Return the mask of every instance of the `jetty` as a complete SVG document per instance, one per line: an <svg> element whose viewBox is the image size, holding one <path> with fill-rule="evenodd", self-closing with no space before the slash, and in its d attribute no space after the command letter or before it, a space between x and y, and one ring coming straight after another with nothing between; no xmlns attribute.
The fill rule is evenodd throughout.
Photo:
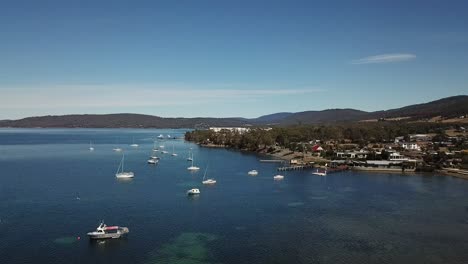
<svg viewBox="0 0 468 264"><path fill-rule="evenodd" d="M286 162L288 161L282 160L273 160L267 159L263 159L259 161L261 162L265 162L276 163L281 163Z"/></svg>
<svg viewBox="0 0 468 264"><path fill-rule="evenodd" d="M311 169L315 167L311 164L308 165L302 165L286 166L277 168L277 171L287 171L300 170Z"/></svg>

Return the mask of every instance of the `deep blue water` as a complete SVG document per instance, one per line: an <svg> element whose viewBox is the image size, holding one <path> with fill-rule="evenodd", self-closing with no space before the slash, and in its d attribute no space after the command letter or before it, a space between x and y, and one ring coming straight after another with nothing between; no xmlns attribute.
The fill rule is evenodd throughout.
<svg viewBox="0 0 468 264"><path fill-rule="evenodd" d="M157 142L172 153L172 144L179 157L161 154L161 162L155 166L145 164L156 136L160 134L182 137L186 130L76 129L1 129L0 134L0 263L360 263L468 263L468 181L440 175L410 175L343 172L322 177L310 175L310 171L286 172L284 181L274 182L277 164L259 162L260 157L253 154L223 149L202 148L182 140L165 140ZM85 233L93 230L102 218L109 225L127 226L131 230L127 238L99 243L89 242ZM117 145L125 149L126 157L126 168L134 172L135 178L128 181L117 181L114 176L122 154L111 151ZM202 168L198 173L190 173L186 168L191 164L186 160L190 146L194 150L195 164ZM208 165L207 175L218 180L215 186L202 186L201 179ZM189 198L185 195L186 189L199 186L202 194L196 198ZM255 177L246 175L252 168L261 172ZM88 150L90 140L94 143L95 151ZM134 140L140 148L128 147Z"/></svg>

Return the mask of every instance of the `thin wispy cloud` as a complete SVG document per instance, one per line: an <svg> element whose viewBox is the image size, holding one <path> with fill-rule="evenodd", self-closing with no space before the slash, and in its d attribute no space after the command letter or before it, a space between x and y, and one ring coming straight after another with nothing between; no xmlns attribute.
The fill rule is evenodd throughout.
<svg viewBox="0 0 468 264"><path fill-rule="evenodd" d="M124 108L141 107L151 107L174 106L193 105L209 103L220 103L230 101L234 99L239 100L240 104L243 100L258 100L281 96L300 96L323 91L317 88L284 89L280 88L269 89L257 88L250 89L246 86L241 89L226 88L228 89L216 88L209 89L196 87L189 87L182 85L159 84L151 85L146 84L142 85L134 84L136 85L67 85L50 87L11 89L2 89L2 96L0 99L0 109L21 109L25 108L48 109L91 108L101 108L120 107Z"/></svg>
<svg viewBox="0 0 468 264"><path fill-rule="evenodd" d="M407 61L412 60L416 58L416 55L412 54L404 53L396 53L392 54L383 54L372 56L367 57L351 61L352 64L374 64L391 63Z"/></svg>

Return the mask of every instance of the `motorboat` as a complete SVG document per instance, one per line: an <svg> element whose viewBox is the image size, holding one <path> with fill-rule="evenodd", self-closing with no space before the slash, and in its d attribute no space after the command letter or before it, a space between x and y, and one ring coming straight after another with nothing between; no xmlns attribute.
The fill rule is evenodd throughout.
<svg viewBox="0 0 468 264"><path fill-rule="evenodd" d="M158 136L156 137L159 139L163 139L165 137L161 134Z"/></svg>
<svg viewBox="0 0 468 264"><path fill-rule="evenodd" d="M152 159L152 158L147 161L148 164L152 164L153 165L158 163L160 161L157 159Z"/></svg>
<svg viewBox="0 0 468 264"><path fill-rule="evenodd" d="M113 226L108 226L103 222L102 221L98 227L97 227L95 231L89 232L86 234L88 235L90 239L102 239L119 238L124 235L128 233L129 233L129 229L127 227Z"/></svg>
<svg viewBox="0 0 468 264"><path fill-rule="evenodd" d="M114 148L113 151L118 152L120 152L124 149L120 148Z"/></svg>
<svg viewBox="0 0 468 264"><path fill-rule="evenodd" d="M282 175L276 175L272 178L274 178L274 180L283 180L284 178L284 176Z"/></svg>
<svg viewBox="0 0 468 264"><path fill-rule="evenodd" d="M324 171L319 171L319 169L317 169L316 172L311 173L314 175L323 176L327 176L327 172L326 168Z"/></svg>
<svg viewBox="0 0 468 264"><path fill-rule="evenodd" d="M187 195L196 195L200 194L200 190L198 188L195 188L191 189L187 191Z"/></svg>
<svg viewBox="0 0 468 264"><path fill-rule="evenodd" d="M89 151L94 151L94 146L93 148L92 142L90 142L89 147Z"/></svg>
<svg viewBox="0 0 468 264"><path fill-rule="evenodd" d="M252 170L248 172L248 175L254 176L258 175L258 171L256 170Z"/></svg>

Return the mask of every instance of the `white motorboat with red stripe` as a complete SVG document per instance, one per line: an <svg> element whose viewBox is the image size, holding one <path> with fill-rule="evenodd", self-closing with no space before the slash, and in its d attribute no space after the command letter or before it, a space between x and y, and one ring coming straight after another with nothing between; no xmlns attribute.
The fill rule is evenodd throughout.
<svg viewBox="0 0 468 264"><path fill-rule="evenodd" d="M102 222L100 224L95 231L87 233L90 239L102 239L115 238L119 238L125 234L129 233L129 229L127 227L113 226L108 226Z"/></svg>

